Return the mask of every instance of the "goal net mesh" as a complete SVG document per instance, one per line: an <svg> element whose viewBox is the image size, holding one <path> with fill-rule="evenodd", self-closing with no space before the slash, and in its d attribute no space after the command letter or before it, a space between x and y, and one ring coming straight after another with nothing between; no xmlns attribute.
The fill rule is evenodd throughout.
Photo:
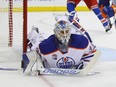
<svg viewBox="0 0 116 87"><path fill-rule="evenodd" d="M1 67L5 67L9 68L8 67L12 68L17 67L17 68L21 67L22 54L24 49L24 41L23 39L26 34L24 36L24 19L25 21L24 16L24 1L27 1L25 0L0 0L0 69Z"/></svg>

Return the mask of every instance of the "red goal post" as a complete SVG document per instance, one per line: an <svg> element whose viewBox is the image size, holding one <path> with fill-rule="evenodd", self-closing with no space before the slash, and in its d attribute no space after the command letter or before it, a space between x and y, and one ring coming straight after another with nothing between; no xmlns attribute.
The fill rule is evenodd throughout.
<svg viewBox="0 0 116 87"><path fill-rule="evenodd" d="M22 58L22 53L25 52L26 52L27 48L27 5L28 0L0 0L0 65L2 68L2 65L1 64L11 62L17 62L15 61L21 62ZM9 64L8 66L10 67Z"/></svg>

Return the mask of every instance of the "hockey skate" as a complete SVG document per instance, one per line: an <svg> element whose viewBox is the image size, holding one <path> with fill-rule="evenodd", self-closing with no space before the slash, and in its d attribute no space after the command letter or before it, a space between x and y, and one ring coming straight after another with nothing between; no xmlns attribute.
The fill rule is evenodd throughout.
<svg viewBox="0 0 116 87"><path fill-rule="evenodd" d="M110 22L109 26L110 27L106 29L105 32L109 34L112 33L111 28L112 28L112 24Z"/></svg>
<svg viewBox="0 0 116 87"><path fill-rule="evenodd" d="M110 34L111 32L112 34L111 29L106 29L106 31L105 29L106 33Z"/></svg>
<svg viewBox="0 0 116 87"><path fill-rule="evenodd" d="M112 33L111 28L112 28L112 24L110 18L108 18L109 24L106 28L105 32L109 34Z"/></svg>

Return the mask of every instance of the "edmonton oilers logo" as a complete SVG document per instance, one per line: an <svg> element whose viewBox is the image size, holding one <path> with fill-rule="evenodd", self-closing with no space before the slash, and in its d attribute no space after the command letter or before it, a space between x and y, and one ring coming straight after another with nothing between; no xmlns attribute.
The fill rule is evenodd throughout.
<svg viewBox="0 0 116 87"><path fill-rule="evenodd" d="M72 68L75 64L75 62L72 58L68 57L64 57L60 58L56 64L58 68L63 68L67 69L68 68Z"/></svg>

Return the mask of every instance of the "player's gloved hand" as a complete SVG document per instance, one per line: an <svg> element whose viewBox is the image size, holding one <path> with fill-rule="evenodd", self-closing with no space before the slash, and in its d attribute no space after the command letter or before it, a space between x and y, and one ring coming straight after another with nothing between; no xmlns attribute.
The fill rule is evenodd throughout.
<svg viewBox="0 0 116 87"><path fill-rule="evenodd" d="M74 21L79 22L79 19L76 11L72 11L71 13L70 11L69 17L69 21L72 22Z"/></svg>

